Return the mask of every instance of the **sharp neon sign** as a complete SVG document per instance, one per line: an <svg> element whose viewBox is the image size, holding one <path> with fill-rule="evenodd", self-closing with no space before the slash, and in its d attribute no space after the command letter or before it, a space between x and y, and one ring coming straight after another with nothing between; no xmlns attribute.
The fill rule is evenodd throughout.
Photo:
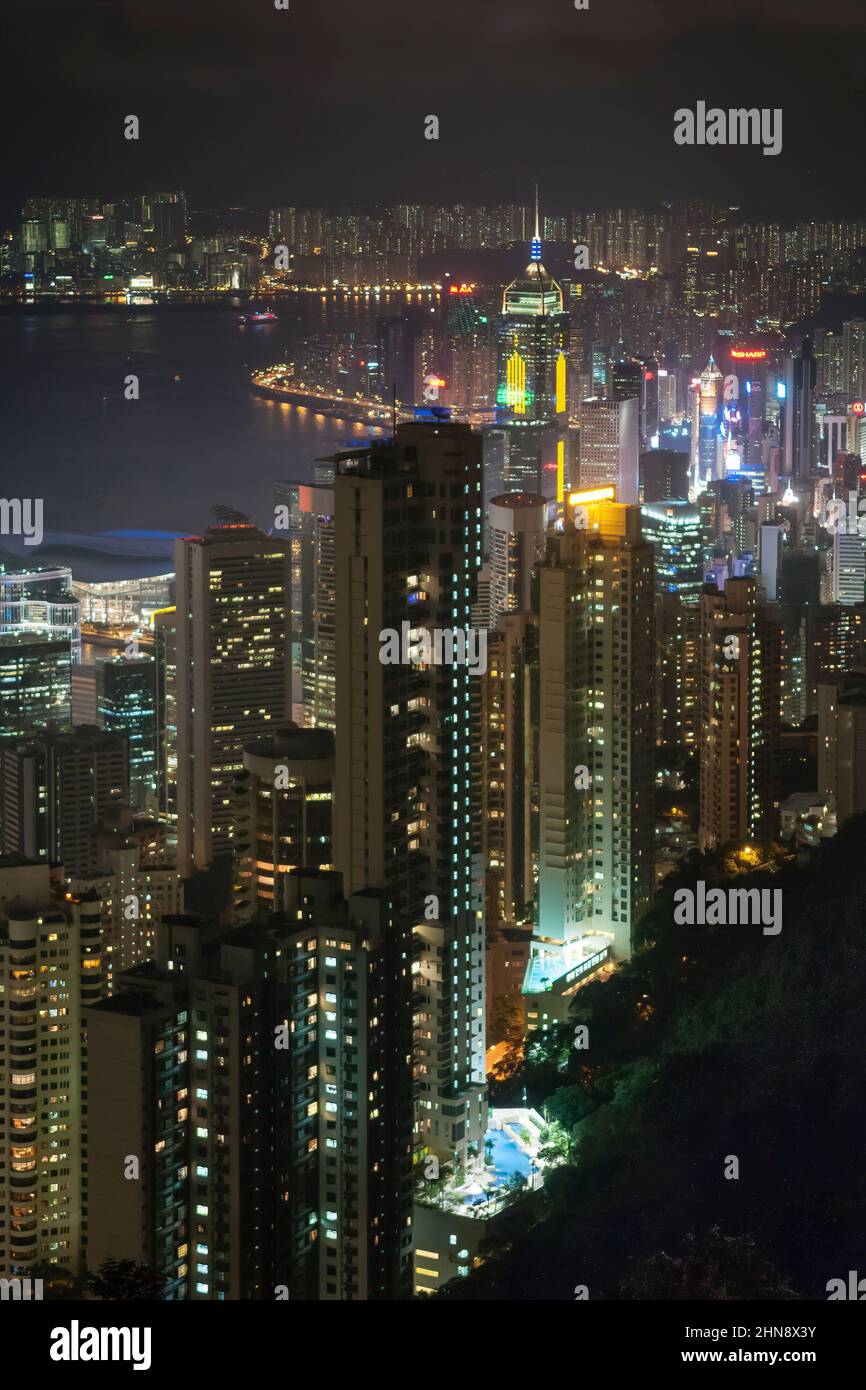
<svg viewBox="0 0 866 1390"><path fill-rule="evenodd" d="M731 358L737 360L759 361L767 359L768 354L768 350L759 348L732 348L730 352Z"/></svg>

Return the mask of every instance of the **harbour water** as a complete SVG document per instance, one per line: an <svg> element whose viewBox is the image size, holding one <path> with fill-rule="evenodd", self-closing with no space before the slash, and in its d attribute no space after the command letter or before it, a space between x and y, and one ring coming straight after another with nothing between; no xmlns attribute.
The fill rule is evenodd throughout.
<svg viewBox="0 0 866 1390"><path fill-rule="evenodd" d="M127 531L199 532L208 524L210 506L224 503L248 514L261 526L272 525L274 484L278 478L312 478L314 459L370 437L370 427L323 416L314 410L263 398L250 389L250 371L291 355L304 333L353 316L358 320L398 311L400 300L350 301L298 296L280 307L277 323L241 328L238 305L186 305L27 313L19 310L0 312L0 493L7 497L42 497L46 534ZM124 399L129 376L138 377L139 400Z"/></svg>

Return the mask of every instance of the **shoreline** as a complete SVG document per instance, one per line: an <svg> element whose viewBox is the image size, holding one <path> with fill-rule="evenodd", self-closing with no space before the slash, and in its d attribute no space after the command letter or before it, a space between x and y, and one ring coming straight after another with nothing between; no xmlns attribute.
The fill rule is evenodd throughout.
<svg viewBox="0 0 866 1390"><path fill-rule="evenodd" d="M395 285L378 287L318 286L298 286L286 289L220 291L212 289L201 290L155 291L156 296L151 302L104 299L95 295L91 298L42 295L31 301L0 295L0 312L13 314L94 312L121 313L128 316L156 311L176 311L186 308L224 310L235 313L260 304L286 307L294 301L308 297L355 300L362 299L388 300L414 294L439 294L440 287L433 285L418 286Z"/></svg>

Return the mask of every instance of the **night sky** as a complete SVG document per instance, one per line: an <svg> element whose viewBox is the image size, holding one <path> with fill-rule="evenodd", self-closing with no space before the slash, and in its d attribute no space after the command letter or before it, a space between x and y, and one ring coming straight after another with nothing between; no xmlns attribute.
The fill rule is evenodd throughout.
<svg viewBox="0 0 866 1390"><path fill-rule="evenodd" d="M568 0L292 0L287 13L262 0L3 0L4 63L2 217L8 224L26 195L44 192L109 194L176 186L187 188L193 207L393 201L525 201L536 176L549 210L654 204L663 199L698 195L771 217L856 215L866 212L862 157L866 132L866 4L861 0L745 0L687 4L682 0L590 0L590 11L578 12ZM784 111L784 153L769 159L758 149L683 149L673 145L673 110L700 100L718 106L781 106ZM123 140L123 116L133 112L143 123L139 144ZM441 140L423 140L423 117L440 116Z"/></svg>

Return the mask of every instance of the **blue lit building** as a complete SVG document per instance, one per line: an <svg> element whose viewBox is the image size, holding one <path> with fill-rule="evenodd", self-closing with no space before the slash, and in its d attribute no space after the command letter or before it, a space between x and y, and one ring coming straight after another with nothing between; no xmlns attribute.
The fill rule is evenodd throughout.
<svg viewBox="0 0 866 1390"><path fill-rule="evenodd" d="M157 787L156 752L156 667L152 657L127 658L122 657L102 664L98 667L97 684L98 717L106 731L126 736L128 750L130 802L135 809L147 809L154 804Z"/></svg>
<svg viewBox="0 0 866 1390"><path fill-rule="evenodd" d="M662 744L691 746L695 744L699 714L698 689L700 637L700 599L704 580L703 535L699 508L683 499L644 504L641 510L643 535L653 546L655 553L656 611L656 739Z"/></svg>
<svg viewBox="0 0 866 1390"><path fill-rule="evenodd" d="M32 632L17 632L0 635L0 737L18 736L51 728L68 728L71 720L71 670L69 641L65 638L52 638Z"/></svg>
<svg viewBox="0 0 866 1390"><path fill-rule="evenodd" d="M698 508L684 499L673 499L664 502L645 504L641 509L643 536L653 544L656 554L656 582L659 590L675 594L688 606L699 606L703 581L702 527Z"/></svg>

